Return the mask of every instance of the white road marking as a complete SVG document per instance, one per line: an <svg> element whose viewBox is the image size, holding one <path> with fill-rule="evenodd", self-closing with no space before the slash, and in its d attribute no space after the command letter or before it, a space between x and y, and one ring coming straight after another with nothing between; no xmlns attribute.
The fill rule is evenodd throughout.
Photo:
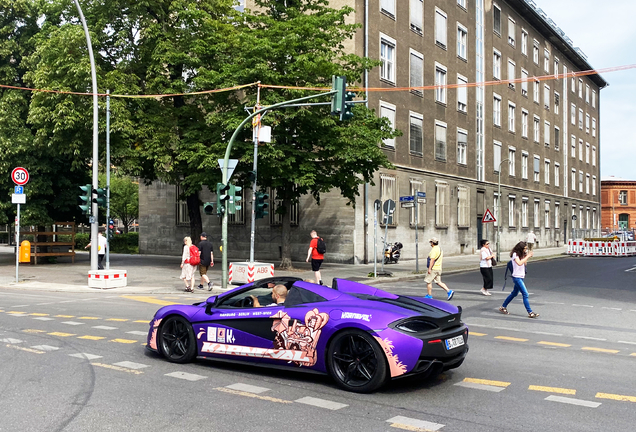
<svg viewBox="0 0 636 432"><path fill-rule="evenodd" d="M207 378L206 376L199 375L187 373L185 372L172 372L164 375L167 376L190 381L196 381L201 380Z"/></svg>
<svg viewBox="0 0 636 432"><path fill-rule="evenodd" d="M506 389L505 388L505 387L494 386L476 383L469 382L465 382L461 381L453 385L469 388L488 391L493 392L500 392Z"/></svg>
<svg viewBox="0 0 636 432"><path fill-rule="evenodd" d="M32 348L44 351L55 351L61 349L58 347L46 345L38 345L36 346L32 346Z"/></svg>
<svg viewBox="0 0 636 432"><path fill-rule="evenodd" d="M601 405L601 403L571 398L551 395L545 398L545 400L575 405L593 408L596 408Z"/></svg>
<svg viewBox="0 0 636 432"><path fill-rule="evenodd" d="M27 307L31 305L29 305L15 305L10 307L15 308Z"/></svg>
<svg viewBox="0 0 636 432"><path fill-rule="evenodd" d="M397 416L385 421L392 424L404 425L429 431L436 431L444 427L446 425L410 418L402 416Z"/></svg>
<svg viewBox="0 0 636 432"><path fill-rule="evenodd" d="M545 332L535 331L531 331L533 332L528 332L528 333L544 335L555 336L563 336L563 334L555 333Z"/></svg>
<svg viewBox="0 0 636 432"><path fill-rule="evenodd" d="M344 408L349 405L317 398L309 397L303 397L303 398L295 400L295 402L327 409L332 410L336 410Z"/></svg>
<svg viewBox="0 0 636 432"><path fill-rule="evenodd" d="M28 315L25 313L8 313L7 315L15 317L24 317Z"/></svg>
<svg viewBox="0 0 636 432"><path fill-rule="evenodd" d="M95 326L91 328L103 330L114 330L118 329L116 327L104 326Z"/></svg>
<svg viewBox="0 0 636 432"><path fill-rule="evenodd" d="M2 338L4 339L0 339L0 342L4 343L13 344L17 344L25 342L22 340L11 338Z"/></svg>
<svg viewBox="0 0 636 432"><path fill-rule="evenodd" d="M114 363L113 365L130 369L139 370L137 369L142 369L150 366L148 365L143 364L127 361L121 361L123 362Z"/></svg>
<svg viewBox="0 0 636 432"><path fill-rule="evenodd" d="M54 320L54 318L46 317L36 317L32 319L36 320L45 321L49 321Z"/></svg>
<svg viewBox="0 0 636 432"><path fill-rule="evenodd" d="M583 307L592 308L595 306L590 305L574 304L572 304L572 306L577 307Z"/></svg>
<svg viewBox="0 0 636 432"><path fill-rule="evenodd" d="M601 308L604 309L609 310L622 311L622 308L605 307L604 307Z"/></svg>
<svg viewBox="0 0 636 432"><path fill-rule="evenodd" d="M62 324L72 325L74 326L78 325L82 325L86 323L81 322L67 321L66 322L62 322Z"/></svg>
<svg viewBox="0 0 636 432"><path fill-rule="evenodd" d="M70 354L69 356L78 358L83 359L91 360L95 359L102 358L102 356L85 353L78 353L74 354Z"/></svg>
<svg viewBox="0 0 636 432"><path fill-rule="evenodd" d="M628 341L618 341L618 343L629 344L636 345L636 342Z"/></svg>
<svg viewBox="0 0 636 432"><path fill-rule="evenodd" d="M608 340L603 338L599 338L584 336L579 336L575 335L574 338L590 340L599 341L605 341Z"/></svg>
<svg viewBox="0 0 636 432"><path fill-rule="evenodd" d="M240 383L236 383L228 386L225 386L230 389L241 391L257 394L259 394L270 390L271 389L267 388Z"/></svg>
<svg viewBox="0 0 636 432"><path fill-rule="evenodd" d="M559 302L543 302L543 304L548 304L561 305L565 305L565 303Z"/></svg>
<svg viewBox="0 0 636 432"><path fill-rule="evenodd" d="M47 303L40 303L35 305L49 305L57 303L55 302L49 302Z"/></svg>
<svg viewBox="0 0 636 432"><path fill-rule="evenodd" d="M149 333L148 332L138 331L130 331L125 333L129 334L145 336Z"/></svg>

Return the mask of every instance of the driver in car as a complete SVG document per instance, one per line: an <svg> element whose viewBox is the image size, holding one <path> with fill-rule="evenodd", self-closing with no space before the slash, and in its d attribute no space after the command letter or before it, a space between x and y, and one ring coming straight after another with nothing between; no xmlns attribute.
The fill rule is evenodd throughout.
<svg viewBox="0 0 636 432"><path fill-rule="evenodd" d="M284 304L288 291L285 285L280 284L273 287L271 297L272 297L273 303L265 305L265 307L270 307ZM257 297L251 296L253 300L253 307L264 307L260 303Z"/></svg>

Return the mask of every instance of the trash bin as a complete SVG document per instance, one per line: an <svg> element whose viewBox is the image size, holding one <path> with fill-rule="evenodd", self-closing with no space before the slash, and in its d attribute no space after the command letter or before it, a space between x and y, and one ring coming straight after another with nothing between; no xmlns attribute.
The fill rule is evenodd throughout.
<svg viewBox="0 0 636 432"><path fill-rule="evenodd" d="M19 250L19 262L22 263L30 263L31 259L31 244L28 240L24 240L23 242L22 240Z"/></svg>

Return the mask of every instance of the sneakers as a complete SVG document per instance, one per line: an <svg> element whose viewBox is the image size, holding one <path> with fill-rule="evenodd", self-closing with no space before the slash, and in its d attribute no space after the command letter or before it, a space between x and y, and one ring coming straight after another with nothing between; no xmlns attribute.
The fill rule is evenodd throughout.
<svg viewBox="0 0 636 432"><path fill-rule="evenodd" d="M214 286L212 282L209 282L208 285L208 291L213 291L211 290L215 287Z"/></svg>
<svg viewBox="0 0 636 432"><path fill-rule="evenodd" d="M480 291L483 295L487 296L491 296L492 294L487 290L483 288Z"/></svg>
<svg viewBox="0 0 636 432"><path fill-rule="evenodd" d="M201 284L199 284L197 288L201 290L203 289L203 285Z"/></svg>
<svg viewBox="0 0 636 432"><path fill-rule="evenodd" d="M433 299L433 298L432 296L427 294L427 295L424 296L425 299Z"/></svg>
<svg viewBox="0 0 636 432"><path fill-rule="evenodd" d="M454 291L453 290L449 290L447 294L448 294L448 296L447 300L449 301L453 298L454 294Z"/></svg>

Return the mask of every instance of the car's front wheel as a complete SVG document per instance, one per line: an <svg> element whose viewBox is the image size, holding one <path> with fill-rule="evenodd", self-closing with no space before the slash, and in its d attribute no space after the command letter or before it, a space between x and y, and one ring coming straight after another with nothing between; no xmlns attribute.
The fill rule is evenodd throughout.
<svg viewBox="0 0 636 432"><path fill-rule="evenodd" d="M355 329L347 329L334 337L329 346L327 361L328 370L332 377L341 388L352 392L365 393L371 392L382 386L387 381L387 364L382 349L372 336L365 332Z"/></svg>
<svg viewBox="0 0 636 432"><path fill-rule="evenodd" d="M162 355L170 362L181 363L186 363L191 361L195 358L197 349L195 337L192 327L189 322L180 316L171 316L163 320L158 332L159 336L158 345Z"/></svg>

